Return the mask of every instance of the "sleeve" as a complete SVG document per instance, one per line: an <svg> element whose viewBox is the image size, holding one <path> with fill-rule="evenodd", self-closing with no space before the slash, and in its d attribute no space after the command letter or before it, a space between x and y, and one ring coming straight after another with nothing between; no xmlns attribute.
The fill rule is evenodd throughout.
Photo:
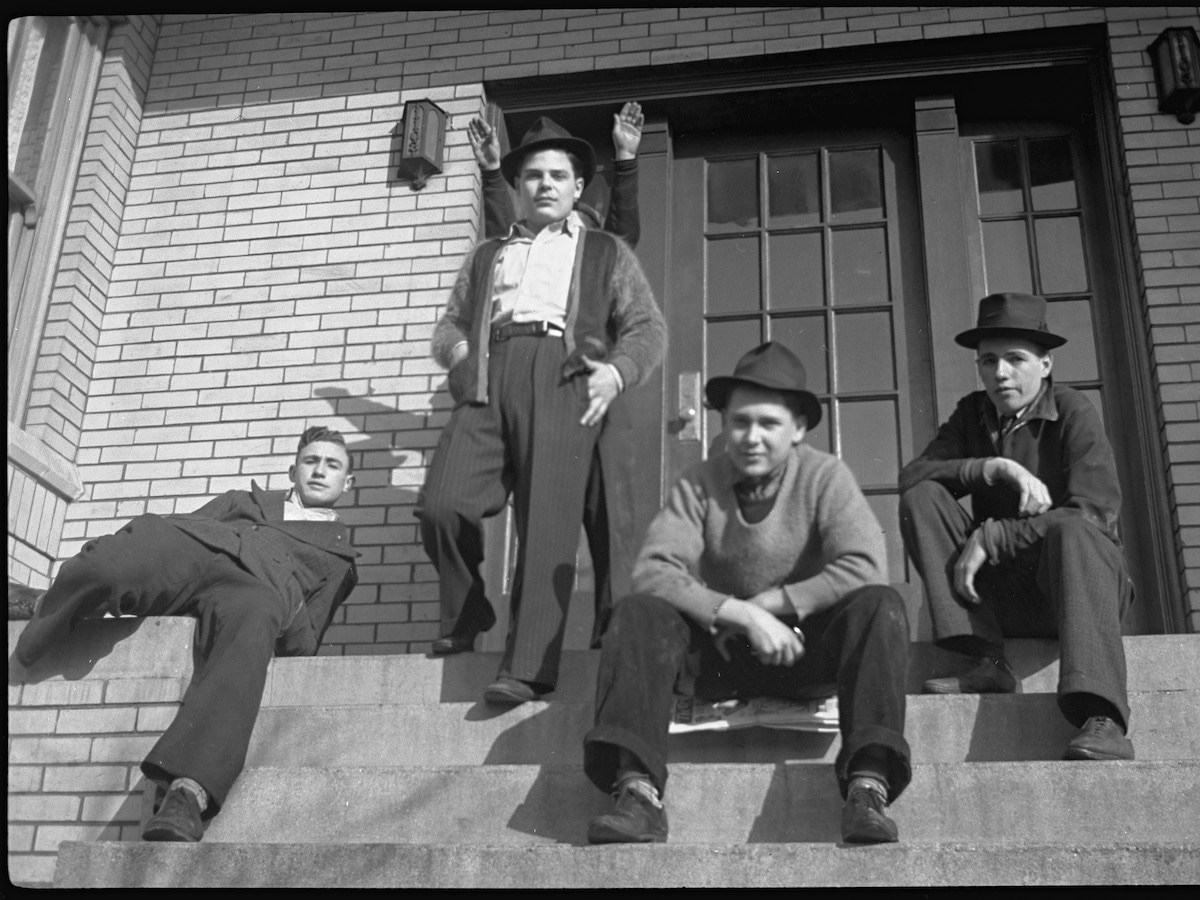
<svg viewBox="0 0 1200 900"><path fill-rule="evenodd" d="M503 237L517 219L512 194L508 185L504 180L501 170L486 170L482 170L482 184L484 227L484 238Z"/></svg>
<svg viewBox="0 0 1200 900"><path fill-rule="evenodd" d="M614 317L617 328L616 343L608 361L616 367L625 385L631 387L644 381L662 362L666 353L667 335L666 324L656 302L651 288L636 257L626 244L617 239L617 253L610 288L614 296Z"/></svg>
<svg viewBox="0 0 1200 900"><path fill-rule="evenodd" d="M1081 517L1096 526L1113 540L1117 540L1121 494L1113 450L1105 434L1098 414L1087 398L1080 398L1075 403L1060 403L1060 418L1057 424L1061 427L1062 457L1066 488L1062 498L1053 498L1053 508L1038 516L988 520L984 523L983 542L990 561L995 563L1013 560L1023 551L1041 541L1052 523L1067 517Z"/></svg>
<svg viewBox="0 0 1200 900"><path fill-rule="evenodd" d="M804 580L783 585L784 593L794 609L803 617L828 608L853 591L870 584L887 583L888 571L883 531L848 467L838 459L821 471L815 493L816 527L819 537L824 564L820 571Z"/></svg>
<svg viewBox="0 0 1200 900"><path fill-rule="evenodd" d="M631 248L635 248L640 238L640 219L638 201L638 160L614 160L614 180L610 191L609 210L604 226L605 230L622 238Z"/></svg>
<svg viewBox="0 0 1200 900"><path fill-rule="evenodd" d="M982 473L986 458L972 456L968 438L968 428L976 414L970 395L960 401L950 419L939 427L938 433L920 455L902 469L899 478L899 487L901 495L921 481L933 480L943 485L957 499L974 490L988 485Z"/></svg>
<svg viewBox="0 0 1200 900"><path fill-rule="evenodd" d="M633 572L633 586L635 593L651 594L662 599L706 628L712 625L712 612L718 602L727 596L708 587L699 577L700 561L704 551L704 521L708 497L694 468L682 476L672 488L663 507L651 522Z"/></svg>
<svg viewBox="0 0 1200 900"><path fill-rule="evenodd" d="M236 506L235 498L238 492L230 491L226 492L213 498L189 515L218 520L226 519Z"/></svg>
<svg viewBox="0 0 1200 900"><path fill-rule="evenodd" d="M434 360L444 369L450 369L451 351L459 342L468 341L474 314L475 293L472 289L472 273L480 244L469 252L460 268L445 311L435 326L431 341L431 353Z"/></svg>

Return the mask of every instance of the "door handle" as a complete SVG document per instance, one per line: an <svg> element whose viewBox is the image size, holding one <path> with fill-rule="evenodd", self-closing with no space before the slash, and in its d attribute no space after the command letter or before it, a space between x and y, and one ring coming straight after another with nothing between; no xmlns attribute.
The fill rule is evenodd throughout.
<svg viewBox="0 0 1200 900"><path fill-rule="evenodd" d="M701 373L697 371L681 372L678 377L677 408L677 416L682 424L677 433L677 439L681 441L689 440L700 441L700 433L702 404L701 399Z"/></svg>

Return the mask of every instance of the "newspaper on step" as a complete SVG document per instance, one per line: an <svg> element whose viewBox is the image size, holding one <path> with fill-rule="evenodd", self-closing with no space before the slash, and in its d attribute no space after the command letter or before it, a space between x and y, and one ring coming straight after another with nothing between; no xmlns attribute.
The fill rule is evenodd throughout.
<svg viewBox="0 0 1200 900"><path fill-rule="evenodd" d="M835 734L839 729L837 697L833 696L808 700L790 700L768 697L707 701L689 697L676 697L672 721L669 728L669 734L683 734L704 731L723 731L757 726L770 728Z"/></svg>

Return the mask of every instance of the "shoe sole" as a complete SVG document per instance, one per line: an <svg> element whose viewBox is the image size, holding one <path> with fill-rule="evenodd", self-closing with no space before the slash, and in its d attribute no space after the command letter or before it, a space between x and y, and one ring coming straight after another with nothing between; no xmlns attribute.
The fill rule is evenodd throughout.
<svg viewBox="0 0 1200 900"><path fill-rule="evenodd" d="M630 834L602 826L589 828L588 838L589 844L638 843L666 843L667 835L645 834Z"/></svg>
<svg viewBox="0 0 1200 900"><path fill-rule="evenodd" d="M520 696L506 691L492 690L488 690L484 692L483 699L487 702L502 705L518 705L527 702L531 702L539 698L535 696Z"/></svg>
<svg viewBox="0 0 1200 900"><path fill-rule="evenodd" d="M440 647L435 643L431 648L432 655L444 656L449 655L453 655L466 652L473 652L474 647L442 646Z"/></svg>
<svg viewBox="0 0 1200 900"><path fill-rule="evenodd" d="M154 842L199 842L199 837L195 838L181 834L181 833L163 828L147 829L143 834L143 840Z"/></svg>
<svg viewBox="0 0 1200 900"><path fill-rule="evenodd" d="M1134 757L1132 754L1127 756L1121 755L1100 753L1095 751L1080 749L1072 749L1064 753L1063 761L1133 761Z"/></svg>
<svg viewBox="0 0 1200 900"><path fill-rule="evenodd" d="M927 684L922 686L922 693L936 695L988 694L1016 694L1021 692L1016 687L1009 689L967 690L957 687L934 685Z"/></svg>

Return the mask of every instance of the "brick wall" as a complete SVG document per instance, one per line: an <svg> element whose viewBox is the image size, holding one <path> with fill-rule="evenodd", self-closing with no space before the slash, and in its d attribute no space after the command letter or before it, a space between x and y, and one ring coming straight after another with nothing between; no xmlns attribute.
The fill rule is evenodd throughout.
<svg viewBox="0 0 1200 900"><path fill-rule="evenodd" d="M61 557L137 513L195 509L207 495L254 479L280 488L296 434L306 422L326 422L348 431L360 478L347 517L363 552L361 585L335 621L325 653L422 651L438 629L433 573L420 547L411 510L428 455L448 412L442 374L427 358L428 335L462 255L477 233L478 182L462 128L484 105L483 83L488 80L1006 32L1105 22L1110 35L1129 179L1129 208L1136 227L1163 420L1181 581L1200 611L1200 432L1196 395L1197 267L1196 132L1156 112L1145 46L1164 25L1194 22L1197 7L830 7L826 8L566 10L164 16L158 34L96 346L77 460L88 494L67 510ZM427 96L451 113L445 174L417 193L394 177L394 130L407 100Z"/></svg>
<svg viewBox="0 0 1200 900"><path fill-rule="evenodd" d="M47 585L60 551L59 544L68 503L77 497L77 473L68 464L76 461L102 326L102 319L123 211L123 206L152 58L157 22L153 17L134 16L111 31L102 64L93 109L68 218L59 268L54 281L23 434L9 433L8 492L8 577L40 588ZM28 449L14 458L14 450Z"/></svg>
<svg viewBox="0 0 1200 900"><path fill-rule="evenodd" d="M52 881L58 844L64 840L139 840L142 805L140 762L173 718L192 675L192 620L160 618L96 622L79 628L64 647L43 659L34 670L11 675L8 692L8 875L15 884L44 885ZM9 623L8 645L10 652L24 623Z"/></svg>

